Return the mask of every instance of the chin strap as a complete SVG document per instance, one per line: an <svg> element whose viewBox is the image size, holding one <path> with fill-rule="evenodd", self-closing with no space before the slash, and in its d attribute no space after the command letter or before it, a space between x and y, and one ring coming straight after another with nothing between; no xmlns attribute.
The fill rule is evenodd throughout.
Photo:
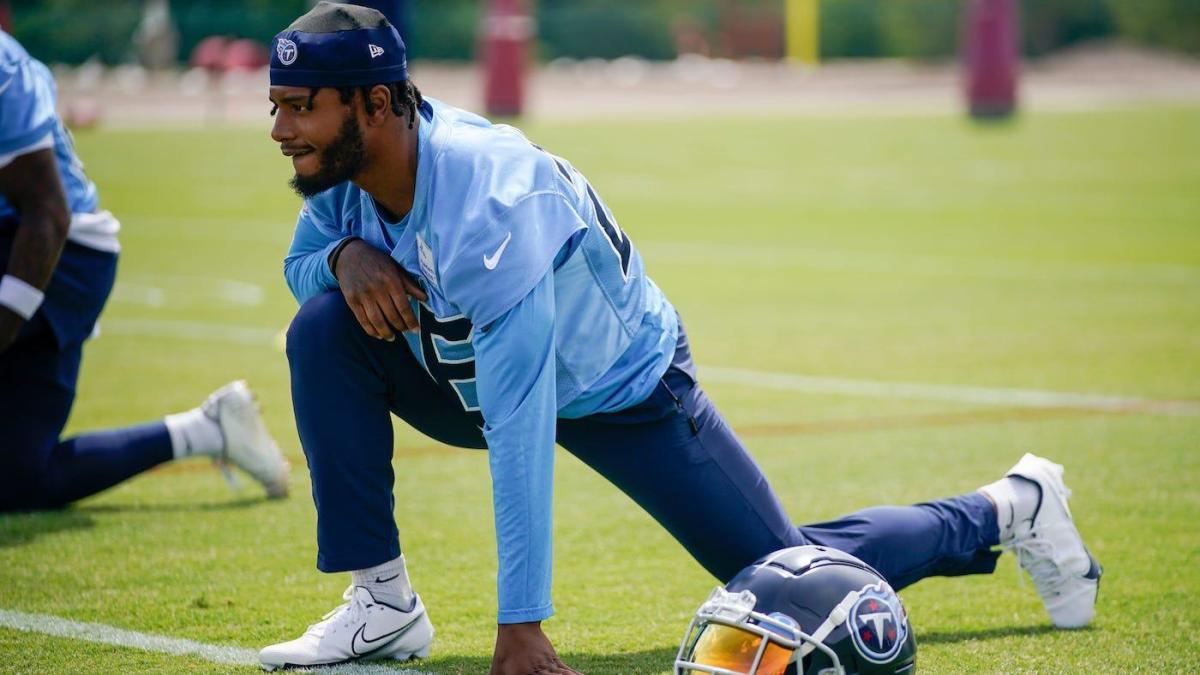
<svg viewBox="0 0 1200 675"><path fill-rule="evenodd" d="M851 591L830 613L823 623L810 635L812 641L804 641L800 647L793 654L793 661L797 661L806 656L816 649L818 643L822 643L838 626L845 622L851 609L860 596L862 591Z"/></svg>

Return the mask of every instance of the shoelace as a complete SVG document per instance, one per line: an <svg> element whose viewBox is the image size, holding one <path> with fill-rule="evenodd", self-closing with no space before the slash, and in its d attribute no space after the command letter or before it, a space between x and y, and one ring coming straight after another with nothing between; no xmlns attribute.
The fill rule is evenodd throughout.
<svg viewBox="0 0 1200 675"><path fill-rule="evenodd" d="M214 457L213 460L215 466L220 472L230 488L236 491L240 490L242 484L240 480L232 470L230 461L226 458L222 457Z"/></svg>
<svg viewBox="0 0 1200 675"><path fill-rule="evenodd" d="M232 469L232 463L228 457L228 448L222 448L221 453L213 457L213 464L220 472L230 488L236 491L241 489L242 483ZM219 425L219 404L216 399L210 396L201 406L202 413L211 420ZM222 433L223 441L225 435Z"/></svg>
<svg viewBox="0 0 1200 675"><path fill-rule="evenodd" d="M1020 583L1024 584L1023 570L1027 571L1040 593L1046 592L1065 582L1068 577L1056 560L1056 548L1049 535L1064 528L1049 528L1042 526L1032 528L1028 535L1005 546L1017 555L1019 566L1017 572Z"/></svg>
<svg viewBox="0 0 1200 675"><path fill-rule="evenodd" d="M234 463L230 459L228 455L228 447L224 447L220 455L213 457L213 464L220 472L231 489L238 492L243 485L237 474L233 470ZM218 404L211 399L202 405L205 415L215 422L219 419ZM265 475L272 469L276 469L280 467L248 467L242 467L249 472L259 480L266 483L268 478L260 477L259 473ZM227 445L229 439L225 439Z"/></svg>
<svg viewBox="0 0 1200 675"><path fill-rule="evenodd" d="M360 622L365 618L366 606L359 600L354 592L355 587L352 585L347 587L342 596L345 602L337 606L324 615L320 621L309 626L304 635L323 636L325 628L342 614L344 613L344 624L349 625Z"/></svg>

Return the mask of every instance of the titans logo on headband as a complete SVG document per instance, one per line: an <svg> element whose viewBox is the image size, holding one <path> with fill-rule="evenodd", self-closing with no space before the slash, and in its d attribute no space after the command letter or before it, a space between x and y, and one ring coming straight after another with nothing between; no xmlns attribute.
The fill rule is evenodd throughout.
<svg viewBox="0 0 1200 675"><path fill-rule="evenodd" d="M367 8L324 1L283 31L275 35L275 53L270 61L270 86L317 87L341 87L362 86L408 80L406 48L398 32L379 12Z"/></svg>
<svg viewBox="0 0 1200 675"><path fill-rule="evenodd" d="M862 656L871 661L881 663L889 662L897 653L905 642L908 630L906 614L897 596L886 584L882 583L865 587L848 614L847 622L855 647Z"/></svg>
<svg viewBox="0 0 1200 675"><path fill-rule="evenodd" d="M298 47L294 41L283 38L277 40L276 50L280 61L283 65L289 65L295 62L298 55Z"/></svg>

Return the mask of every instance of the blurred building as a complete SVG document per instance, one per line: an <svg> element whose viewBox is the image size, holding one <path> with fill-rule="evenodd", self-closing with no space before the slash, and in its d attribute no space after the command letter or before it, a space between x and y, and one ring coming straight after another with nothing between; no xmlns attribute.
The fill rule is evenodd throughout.
<svg viewBox="0 0 1200 675"><path fill-rule="evenodd" d="M182 64L200 41L212 35L252 39L262 44L312 5L311 0L125 0L1 0L0 9L8 1L12 16L12 31L31 53L48 62L76 64L94 57L108 64L129 63L144 51L157 65L174 49L174 62ZM670 60L685 52L732 58L779 58L783 49L783 0L536 0L529 2L536 22L536 59L545 63L557 58L589 59L634 56L652 60ZM1019 0L1023 54L1036 57L1082 41L1117 38L1188 53L1200 53L1200 4L1192 0ZM820 0L820 46L823 59L878 57L946 59L955 57L963 7L962 0ZM483 0L442 0L411 3L406 0L361 0L384 11L402 31L414 60L473 61L478 53L479 26L486 4ZM172 40L168 22L178 31Z"/></svg>

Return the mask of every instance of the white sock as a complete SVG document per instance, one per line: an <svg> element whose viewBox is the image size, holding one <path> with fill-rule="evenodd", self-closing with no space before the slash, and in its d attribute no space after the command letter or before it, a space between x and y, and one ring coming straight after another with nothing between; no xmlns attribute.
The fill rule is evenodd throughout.
<svg viewBox="0 0 1200 675"><path fill-rule="evenodd" d="M198 407L185 412L168 415L164 418L171 440L175 459L192 456L217 456L224 450L224 439L220 426L217 421L205 415L202 408Z"/></svg>
<svg viewBox="0 0 1200 675"><path fill-rule="evenodd" d="M1041 488L1037 483L1018 476L1008 476L978 489L991 499L996 506L1001 544L1010 543L1015 537L1028 533L1040 502Z"/></svg>
<svg viewBox="0 0 1200 675"><path fill-rule="evenodd" d="M407 610L412 607L415 597L409 580L403 554L394 560L372 567L352 572L353 585L366 587L378 602L395 607L401 610Z"/></svg>

